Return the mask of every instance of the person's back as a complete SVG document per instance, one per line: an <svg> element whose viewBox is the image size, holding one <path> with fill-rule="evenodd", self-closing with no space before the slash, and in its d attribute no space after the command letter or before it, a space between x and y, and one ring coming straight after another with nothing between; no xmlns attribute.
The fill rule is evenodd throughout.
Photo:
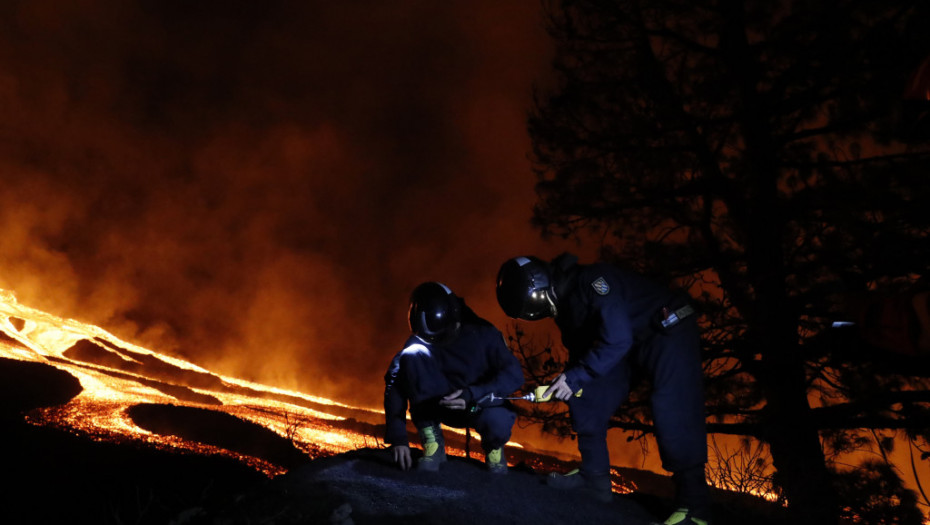
<svg viewBox="0 0 930 525"><path fill-rule="evenodd" d="M522 371L515 359L506 347L501 332L490 323L474 314L466 305L463 312L462 325L456 339L449 344L436 348L434 355L451 387L455 389L466 389L471 385L486 385L480 392L470 392L468 396L470 402L481 397L492 390L497 394L506 394L517 390L523 383Z"/></svg>
<svg viewBox="0 0 930 525"><path fill-rule="evenodd" d="M562 277L558 277L561 294L558 298L559 310L555 320L561 331L563 344L572 352L585 352L600 334L587 326L596 320L591 318L602 311L611 313L603 321L617 326L617 330L628 332L632 344L645 338L654 328L654 313L667 306L680 302L673 292L640 275L606 263L597 263L589 265L575 265Z"/></svg>

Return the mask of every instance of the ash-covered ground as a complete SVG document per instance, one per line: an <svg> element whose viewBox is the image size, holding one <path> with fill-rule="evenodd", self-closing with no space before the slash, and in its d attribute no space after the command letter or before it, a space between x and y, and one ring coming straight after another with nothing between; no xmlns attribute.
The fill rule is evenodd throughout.
<svg viewBox="0 0 930 525"><path fill-rule="evenodd" d="M583 494L556 491L542 484L539 475L527 469L514 468L506 475L490 474L478 460L453 457L437 472L401 471L393 466L386 450L367 449L318 460L290 472L218 513L221 519L239 520L243 523L258 522L273 516L277 523L392 524L446 525L497 524L515 525L620 523L646 525L654 522L654 516L631 497L616 495L611 503L598 502Z"/></svg>

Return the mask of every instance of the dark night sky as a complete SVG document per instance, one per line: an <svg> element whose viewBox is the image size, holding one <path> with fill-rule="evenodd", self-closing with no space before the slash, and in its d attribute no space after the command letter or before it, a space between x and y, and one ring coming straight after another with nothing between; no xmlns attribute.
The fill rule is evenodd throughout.
<svg viewBox="0 0 930 525"><path fill-rule="evenodd" d="M186 357L208 368L314 393L331 394L377 406L386 363L406 336L406 302L410 289L422 280L444 280L477 310L504 329L509 324L494 301L493 279L502 260L522 252L553 256L567 246L544 242L529 223L534 194L525 122L534 84L543 87L549 79L551 46L536 1L316 1L63 0L2 2L0 15L0 288L14 290L22 303L98 325L127 340Z"/></svg>

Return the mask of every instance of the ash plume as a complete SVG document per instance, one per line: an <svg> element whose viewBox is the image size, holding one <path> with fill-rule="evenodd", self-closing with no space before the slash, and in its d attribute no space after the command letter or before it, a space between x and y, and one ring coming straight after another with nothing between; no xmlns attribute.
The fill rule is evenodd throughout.
<svg viewBox="0 0 930 525"><path fill-rule="evenodd" d="M501 260L518 253L542 250L528 220L534 197L524 122L533 84L548 75L550 49L536 2L353 2L141 1L5 2L0 9L0 288L13 290L22 303L99 325L116 335L245 378L377 406L383 369L406 335L406 295L420 280L445 280L480 313L500 325L507 323L493 299L493 280Z"/></svg>

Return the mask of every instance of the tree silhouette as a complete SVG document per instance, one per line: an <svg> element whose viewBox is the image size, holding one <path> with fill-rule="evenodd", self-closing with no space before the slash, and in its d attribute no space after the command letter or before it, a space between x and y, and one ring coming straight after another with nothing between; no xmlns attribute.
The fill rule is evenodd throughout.
<svg viewBox="0 0 930 525"><path fill-rule="evenodd" d="M920 1L565 0L544 3L550 32L557 45L557 88L538 95L528 123L538 181L534 221L545 235L601 235L603 256L686 287L701 304L710 432L749 436L767 444L775 471L774 483L798 523L834 524L850 505L843 489L869 484L841 483L835 471L855 451L869 446L878 451L894 432L926 449L930 424L930 383L914 369L928 362L911 356L908 368L890 366L879 350L825 328L873 294L913 290L930 267L930 147L926 125L926 101L905 101L902 96L917 67L930 55L930 5ZM628 407L611 422L617 427L650 432L648 413L635 392Z"/></svg>

